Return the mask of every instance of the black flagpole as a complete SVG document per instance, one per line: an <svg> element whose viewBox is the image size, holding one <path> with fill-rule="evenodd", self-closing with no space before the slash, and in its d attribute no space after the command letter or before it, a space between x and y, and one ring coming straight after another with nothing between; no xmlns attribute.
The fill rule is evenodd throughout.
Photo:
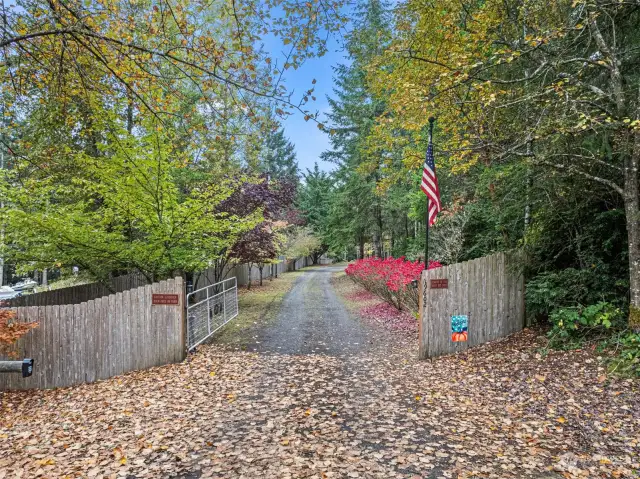
<svg viewBox="0 0 640 479"><path fill-rule="evenodd" d="M428 269L429 261L429 254L428 256L429 250L429 198L427 195L426 204L426 213L425 217L426 227L425 253L425 259L424 270ZM428 122L429 120L429 137L428 141L430 146L432 144L433 130L433 126L435 121L435 117L429 117Z"/></svg>

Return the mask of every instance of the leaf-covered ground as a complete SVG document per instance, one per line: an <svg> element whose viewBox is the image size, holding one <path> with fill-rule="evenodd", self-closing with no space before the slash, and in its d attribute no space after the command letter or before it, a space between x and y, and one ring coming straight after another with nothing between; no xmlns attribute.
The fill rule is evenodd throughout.
<svg viewBox="0 0 640 479"><path fill-rule="evenodd" d="M54 391L3 394L0 398L0 477L127 477L304 478L405 478L474 477L535 478L568 477L632 477L638 466L640 428L638 382L607 377L590 351L555 353L544 357L537 353L539 339L533 330L456 356L427 361L416 361L415 335L364 325L372 340L362 350L344 355L255 353L220 345L204 346L185 363L131 374L94 384Z"/></svg>

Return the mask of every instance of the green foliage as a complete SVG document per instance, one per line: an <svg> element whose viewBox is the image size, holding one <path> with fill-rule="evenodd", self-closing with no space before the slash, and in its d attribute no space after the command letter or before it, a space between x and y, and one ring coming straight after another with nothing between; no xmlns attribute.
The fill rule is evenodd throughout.
<svg viewBox="0 0 640 479"><path fill-rule="evenodd" d="M327 173L320 170L316 162L313 170L307 169L307 173L303 174L304 182L299 189L297 204L305 219L307 224L312 230L314 234L321 242L323 246L317 251L325 252L331 242L333 235L332 229L328 227L328 220L330 216L330 203L334 190L332 177Z"/></svg>
<svg viewBox="0 0 640 479"><path fill-rule="evenodd" d="M577 269L571 267L554 271L543 272L528 280L526 294L527 313L532 317L539 320L547 318L549 314L558 309L578 304L591 304L602 300L614 302L621 306L621 297L615 295L615 277L604 276L595 264L593 268Z"/></svg>
<svg viewBox="0 0 640 479"><path fill-rule="evenodd" d="M269 132L264 145L260 166L261 171L265 173L269 173L272 178L297 178L299 172L294 145L285 137L283 128L280 128Z"/></svg>
<svg viewBox="0 0 640 479"><path fill-rule="evenodd" d="M325 241L333 254L341 257L357 245L362 253L366 241L374 242L378 254L382 253L382 240L385 230L383 198L376 194L376 186L380 176L377 165L384 151L369 151L366 141L376 117L384 110L383 100L375 99L367 88L365 68L372 57L381 51L388 38L388 19L383 2L377 0L361 1L356 8L354 28L347 38L347 48L351 62L347 65L340 65L334 68L334 79L336 86L333 97L329 99L331 110L328 114L329 121L331 149L323 153L323 159L335 163L337 168L333 175L336 186L330 202L330 217L327 222L327 227L332 233Z"/></svg>
<svg viewBox="0 0 640 479"><path fill-rule="evenodd" d="M640 334L626 331L613 339L607 342L611 355L606 359L611 372L625 376L640 377Z"/></svg>
<svg viewBox="0 0 640 479"><path fill-rule="evenodd" d="M284 249L284 254L288 260L294 260L303 257L311 256L316 251L321 248L320 238L315 237L311 229L304 227L299 227L291 230L286 237Z"/></svg>
<svg viewBox="0 0 640 479"><path fill-rule="evenodd" d="M161 278L177 273L204 269L230 246L240 234L254 227L262 218L260 210L240 218L216 209L234 190L235 182L217 180L210 175L199 181L192 181L187 189L179 189L175 179L176 173L185 167L187 154L174 150L170 133L149 123L144 134L133 136L124 131L112 131L96 144L100 157L93 156L83 151L64 150L58 156L40 160L39 169L30 161L18 161L2 182L3 199L11 207L3 210L3 219L6 229L5 259L19 265L23 270L79 266L97 279L105 279L117 272L140 271L150 279Z"/></svg>
<svg viewBox="0 0 640 479"><path fill-rule="evenodd" d="M587 343L601 340L611 335L611 330L616 331L624 328L625 318L621 310L610 303L600 302L586 307L572 307L564 308L554 311L550 316L552 327L548 334L550 347L561 349L571 349L580 347Z"/></svg>
<svg viewBox="0 0 640 479"><path fill-rule="evenodd" d="M259 205L236 215L221 206L235 190L263 168L275 176L297 175L294 150L271 112L282 118L296 110L315 120L318 115L304 109L313 96L313 82L298 96L285 88L286 70L297 68L308 58L326 53L326 35L343 27L340 1L325 5L294 1L283 4L250 0L232 8L225 2L202 3L177 0L168 8L149 3L71 1L61 5L39 0L16 0L3 11L2 68L2 169L8 169L0 180L4 241L2 257L22 271L78 266L95 280L135 270L152 279L188 271L199 271L213 264L221 271L228 262L229 246L263 219ZM266 37L290 46L272 56L260 46Z"/></svg>

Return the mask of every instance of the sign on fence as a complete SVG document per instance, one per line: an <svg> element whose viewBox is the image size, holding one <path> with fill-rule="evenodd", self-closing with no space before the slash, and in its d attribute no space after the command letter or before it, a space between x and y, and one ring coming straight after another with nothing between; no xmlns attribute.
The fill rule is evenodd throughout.
<svg viewBox="0 0 640 479"><path fill-rule="evenodd" d="M185 355L185 344L183 296L184 283L181 277L143 286L76 304L15 307L17 322L37 321L39 326L18 340L16 347L17 356L34 358L36 366L31 377L23 378L8 374L0 375L0 390L64 387L108 378L128 372L181 361ZM178 298L178 307L154 307L154 297Z"/></svg>
<svg viewBox="0 0 640 479"><path fill-rule="evenodd" d="M179 294L152 294L152 305L179 305Z"/></svg>
<svg viewBox="0 0 640 479"><path fill-rule="evenodd" d="M462 351L470 347L509 335L522 329L524 325L524 277L517 267L522 263L517 253L508 254L500 253L493 255L436 269L427 270L422 273L422 281L419 328L420 347L419 352L420 358L427 358Z"/></svg>
<svg viewBox="0 0 640 479"><path fill-rule="evenodd" d="M448 289L448 279L431 279L430 281L430 285L431 289Z"/></svg>
<svg viewBox="0 0 640 479"><path fill-rule="evenodd" d="M456 316L451 316L451 326L452 334L451 338L453 342L463 342L468 340L468 316L464 315L460 315Z"/></svg>

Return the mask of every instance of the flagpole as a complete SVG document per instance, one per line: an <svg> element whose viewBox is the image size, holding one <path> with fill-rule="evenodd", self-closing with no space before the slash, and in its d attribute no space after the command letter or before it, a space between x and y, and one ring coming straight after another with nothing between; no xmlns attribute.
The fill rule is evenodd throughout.
<svg viewBox="0 0 640 479"><path fill-rule="evenodd" d="M429 261L429 225L429 198L427 194L426 203L426 210L425 219L426 227L425 250L425 257L424 270L428 269ZM429 144L432 144L433 132L433 126L435 121L435 117L429 117L429 135L428 140Z"/></svg>

